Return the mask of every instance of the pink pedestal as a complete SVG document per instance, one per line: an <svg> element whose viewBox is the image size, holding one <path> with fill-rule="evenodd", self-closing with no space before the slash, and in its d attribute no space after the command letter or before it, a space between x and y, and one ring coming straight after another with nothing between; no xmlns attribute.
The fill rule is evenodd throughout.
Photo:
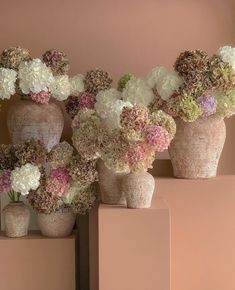
<svg viewBox="0 0 235 290"><path fill-rule="evenodd" d="M170 290L170 216L169 209L164 202L155 195L151 209L133 210L124 207L112 206L102 204L90 213L90 290L136 290Z"/></svg>
<svg viewBox="0 0 235 290"><path fill-rule="evenodd" d="M1 260L0 267L0 289L3 290L75 290L75 236L56 239L44 238L37 233L32 233L27 237L17 239L4 237L2 232L0 238L0 256Z"/></svg>

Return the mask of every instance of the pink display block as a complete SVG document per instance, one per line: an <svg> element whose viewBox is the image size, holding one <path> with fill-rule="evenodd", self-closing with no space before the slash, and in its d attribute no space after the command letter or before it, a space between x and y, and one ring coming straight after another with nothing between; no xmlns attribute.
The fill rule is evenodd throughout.
<svg viewBox="0 0 235 290"><path fill-rule="evenodd" d="M158 198L155 194L151 209L128 209L124 207L107 205L101 204L91 212L90 217L90 290L97 290L170 290L170 214L169 209L163 200Z"/></svg>
<svg viewBox="0 0 235 290"><path fill-rule="evenodd" d="M32 232L29 236L21 238L8 238L3 236L4 233L1 233L0 240L0 255L1 259L0 268L0 289L3 290L75 290L75 236L73 235L69 237L55 239L42 237L38 232Z"/></svg>

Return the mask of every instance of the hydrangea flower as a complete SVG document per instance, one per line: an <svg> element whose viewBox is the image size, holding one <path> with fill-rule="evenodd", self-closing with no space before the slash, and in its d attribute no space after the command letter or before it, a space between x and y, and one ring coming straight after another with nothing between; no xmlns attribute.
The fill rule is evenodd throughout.
<svg viewBox="0 0 235 290"><path fill-rule="evenodd" d="M31 91L30 95L31 99L37 103L42 104L47 104L49 101L51 97L51 93L47 91L42 91L38 93L32 93Z"/></svg>
<svg viewBox="0 0 235 290"><path fill-rule="evenodd" d="M92 186L87 186L89 187L85 187L81 188L80 186L80 189L74 197L72 201L71 206L73 210L76 214L86 214L93 206L95 202L96 198L94 190Z"/></svg>
<svg viewBox="0 0 235 290"><path fill-rule="evenodd" d="M74 76L70 78L69 77L70 87L70 94L74 96L78 96L79 94L85 90L84 80L84 76L82 74L78 74Z"/></svg>
<svg viewBox="0 0 235 290"><path fill-rule="evenodd" d="M216 93L217 105L217 111L218 115L224 118L225 117L229 117L235 114L235 89L232 89L226 92L226 93L219 91Z"/></svg>
<svg viewBox="0 0 235 290"><path fill-rule="evenodd" d="M202 95L198 100L198 102L201 108L202 112L202 116L207 117L215 113L216 113L217 105L217 101L215 97L216 96L210 95Z"/></svg>
<svg viewBox="0 0 235 290"><path fill-rule="evenodd" d="M152 90L149 86L146 81L139 78L132 78L127 82L125 87L123 90L123 100L132 103L133 105L137 104L138 105L143 105L148 106L154 99L154 94Z"/></svg>
<svg viewBox="0 0 235 290"><path fill-rule="evenodd" d="M13 191L14 191L21 194L22 195L26 195L28 194L30 190L35 190L39 187L41 174L37 166L28 163L20 167L16 167L11 173L11 179L12 187Z"/></svg>
<svg viewBox="0 0 235 290"><path fill-rule="evenodd" d="M10 193L8 192L12 191L11 180L11 171L9 170L1 170L0 173L0 194L3 193Z"/></svg>
<svg viewBox="0 0 235 290"><path fill-rule="evenodd" d="M162 152L168 148L170 141L170 136L168 132L162 127L157 125L149 125L146 130L146 142L158 152Z"/></svg>
<svg viewBox="0 0 235 290"><path fill-rule="evenodd" d="M54 81L51 85L50 88L51 94L52 92L53 97L60 101L63 101L67 99L70 94L70 86L69 77L66 75L59 75L54 77Z"/></svg>
<svg viewBox="0 0 235 290"><path fill-rule="evenodd" d="M60 197L64 195L66 196L68 193L72 180L71 176L69 175L69 171L65 168L56 168L58 169L53 169L50 173L50 175L46 183L46 191L50 193L53 196L58 196Z"/></svg>
<svg viewBox="0 0 235 290"><path fill-rule="evenodd" d="M0 63L2 67L10 69L18 70L19 66L21 62L30 60L31 58L29 50L25 48L17 47L9 47L11 48L4 49L0 57Z"/></svg>
<svg viewBox="0 0 235 290"><path fill-rule="evenodd" d="M10 99L11 96L15 94L15 85L17 76L17 72L11 69L4 68L0 68L0 99Z"/></svg>
<svg viewBox="0 0 235 290"><path fill-rule="evenodd" d="M43 91L47 92L49 87L54 83L54 78L51 69L44 63L39 59L32 59L34 60L23 62L21 63L19 67L19 73L18 71L19 81L19 86L23 94L38 93L42 92Z"/></svg>
<svg viewBox="0 0 235 290"><path fill-rule="evenodd" d="M52 168L54 169L62 167L66 167L72 159L73 154L74 150L73 148L68 142L64 141L58 144L53 147L48 155L48 162L51 167Z"/></svg>
<svg viewBox="0 0 235 290"><path fill-rule="evenodd" d="M218 55L221 57L223 61L229 63L235 72L235 48L230 46L225 46L218 49Z"/></svg>
<svg viewBox="0 0 235 290"><path fill-rule="evenodd" d="M118 84L117 88L118 86L118 91L122 92L123 90L126 86L127 82L133 78L135 78L135 76L133 74L129 73L128 73L124 75L119 79Z"/></svg>
<svg viewBox="0 0 235 290"><path fill-rule="evenodd" d="M164 67L155 67L157 68L153 68L147 76L146 80L149 86L153 89L156 85L158 82L158 80L168 74L168 72L166 68Z"/></svg>
<svg viewBox="0 0 235 290"><path fill-rule="evenodd" d="M53 49L46 51L43 55L43 61L46 65L52 69L53 74L58 75L63 75L68 73L70 66L69 67L69 62L65 54L64 53L54 49Z"/></svg>

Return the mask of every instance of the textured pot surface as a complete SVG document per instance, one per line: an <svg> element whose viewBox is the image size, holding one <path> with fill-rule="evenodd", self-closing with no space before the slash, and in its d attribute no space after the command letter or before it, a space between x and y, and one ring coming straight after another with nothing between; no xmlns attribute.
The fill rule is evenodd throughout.
<svg viewBox="0 0 235 290"><path fill-rule="evenodd" d="M98 163L99 183L100 188L101 200L104 203L109 204L124 205L126 204L126 200L120 190L120 185L122 177L126 175L127 174L121 173L116 173L111 170L107 168L102 160L99 160Z"/></svg>
<svg viewBox="0 0 235 290"><path fill-rule="evenodd" d="M53 237L56 238L69 236L72 232L75 223L76 215L72 212L73 211L69 209L65 211L60 211L49 214L38 213L37 219L38 221L38 225L41 231L42 235L49 237Z"/></svg>
<svg viewBox="0 0 235 290"><path fill-rule="evenodd" d="M27 235L28 233L29 224L30 218L30 212L27 206L22 202L18 202L14 203L9 203L3 210L3 219L5 227L6 235L6 236L11 237L22 237Z"/></svg>
<svg viewBox="0 0 235 290"><path fill-rule="evenodd" d="M54 145L59 143L62 133L64 125L64 117L61 109L58 105L54 103L42 104L38 104L31 100L20 100L15 102L10 108L8 112L7 121L8 128L12 142L15 144L29 138L32 138L40 140L44 143L49 152Z"/></svg>
<svg viewBox="0 0 235 290"><path fill-rule="evenodd" d="M150 174L146 172L143 172L139 173L131 173L126 175L122 177L121 184L121 190L122 194L126 197L127 205L128 208L147 208L151 207L151 202L155 187L155 182L154 177Z"/></svg>
<svg viewBox="0 0 235 290"><path fill-rule="evenodd" d="M181 119L176 119L177 131L175 137L171 143L169 150L174 172L174 176L180 178L190 178L194 179L199 178L208 178L216 176L218 164L224 144L226 136L226 129L224 120L216 116L212 116L205 118L201 118L191 123L182 121Z"/></svg>

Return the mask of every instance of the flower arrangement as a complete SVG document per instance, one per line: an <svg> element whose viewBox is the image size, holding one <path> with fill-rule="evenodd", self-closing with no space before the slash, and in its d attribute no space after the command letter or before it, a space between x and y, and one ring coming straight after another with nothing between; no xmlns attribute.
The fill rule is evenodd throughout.
<svg viewBox="0 0 235 290"><path fill-rule="evenodd" d="M43 213L48 214L59 211L65 208L71 208L75 213L84 214L92 207L96 198L93 189L93 184L97 178L97 174L95 164L94 162L85 161L81 156L76 154L74 149L71 145L64 141L54 146L47 157L47 165L44 169L40 181L40 186L34 190L31 190L28 196L29 202L38 213Z"/></svg>
<svg viewBox="0 0 235 290"><path fill-rule="evenodd" d="M79 74L72 77L68 77L69 65L69 61L64 53L54 49L46 51L43 55L42 59L36 58L32 58L29 51L27 49L19 47L10 47L12 48L5 49L0 56L0 99L10 99L11 96L17 93L23 96L27 96L37 103L42 104L47 104L52 97L60 101L65 101L69 96L78 94L84 90L84 77Z"/></svg>
<svg viewBox="0 0 235 290"><path fill-rule="evenodd" d="M186 122L192 122L202 117L208 117L215 114L223 118L233 115L235 112L235 49L229 46L224 46L219 49L216 55L210 56L205 52L200 50L186 51L180 54L176 60L174 66L174 72L169 72L165 67L156 67L149 73L146 79L154 94L153 100L149 107L151 111L162 110L175 118L180 118Z"/></svg>
<svg viewBox="0 0 235 290"><path fill-rule="evenodd" d="M148 108L154 98L154 93L146 81L138 78L131 74L126 74L119 82L119 90L112 88L100 91L96 96L96 101L93 108L81 108L77 113L73 120L73 142L74 146L82 157L89 162L94 162L101 158L107 167L119 173L123 172L126 173L132 172L145 171L150 168L155 158L155 153L167 149L176 131L176 126L173 118L161 110L153 112Z"/></svg>
<svg viewBox="0 0 235 290"><path fill-rule="evenodd" d="M41 167L44 162L46 158L46 151L43 144L39 141L28 140L18 145L0 145L0 158L1 162L0 169L0 192L4 194L8 194L10 198L11 202L19 202L21 195L28 195L31 190L35 190L39 187L40 183L41 173Z"/></svg>

